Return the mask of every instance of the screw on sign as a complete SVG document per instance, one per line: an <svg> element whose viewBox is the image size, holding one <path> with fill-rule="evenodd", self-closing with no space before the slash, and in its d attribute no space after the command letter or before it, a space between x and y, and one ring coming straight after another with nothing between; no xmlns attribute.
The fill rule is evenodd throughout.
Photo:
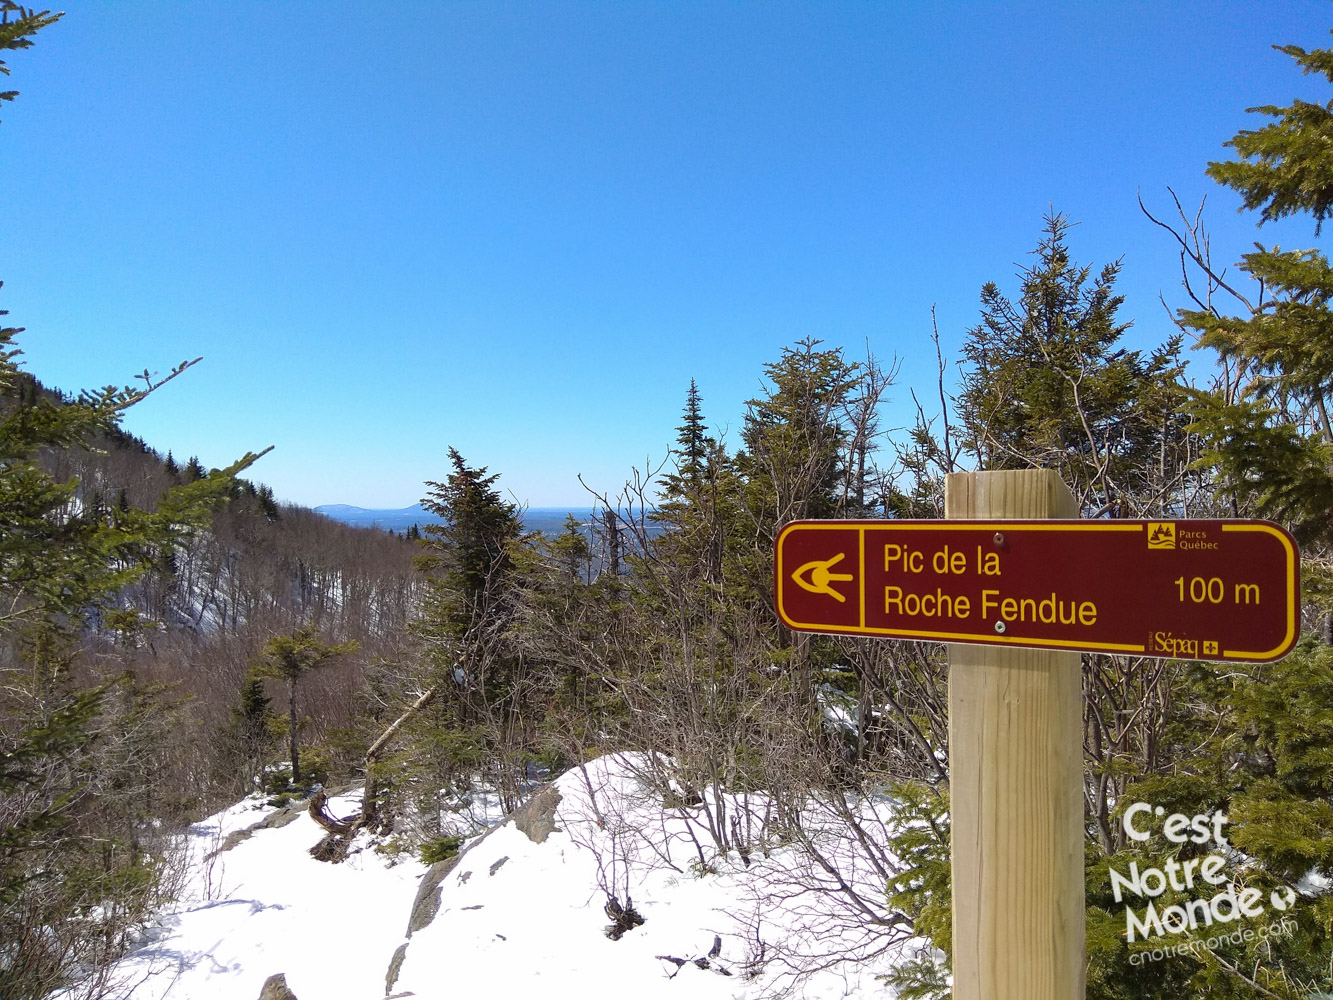
<svg viewBox="0 0 1333 1000"><path fill-rule="evenodd" d="M1255 520L1095 521L801 521L787 525L777 537L775 557L777 613L789 627L802 631L1213 660L1258 661L1278 659L1292 648L1299 634L1299 554L1290 534L1275 524Z"/></svg>

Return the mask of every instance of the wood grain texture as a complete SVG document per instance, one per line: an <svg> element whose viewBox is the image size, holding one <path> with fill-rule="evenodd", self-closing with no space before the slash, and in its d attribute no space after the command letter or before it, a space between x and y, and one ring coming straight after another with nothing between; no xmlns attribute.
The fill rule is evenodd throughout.
<svg viewBox="0 0 1333 1000"><path fill-rule="evenodd" d="M1081 1000L1085 994L1081 689L1080 657L1078 653L972 645L951 645L949 684L950 790L951 795L954 1000ZM1076 502L1056 474L1045 470L953 474L946 479L946 518L1076 518Z"/></svg>

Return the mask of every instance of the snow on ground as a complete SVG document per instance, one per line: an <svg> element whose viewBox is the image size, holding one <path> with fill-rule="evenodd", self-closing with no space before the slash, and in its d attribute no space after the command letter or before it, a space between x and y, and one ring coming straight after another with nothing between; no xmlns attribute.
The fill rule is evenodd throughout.
<svg viewBox="0 0 1333 1000"><path fill-rule="evenodd" d="M689 809L664 810L662 800L639 781L642 758L604 757L559 778L555 831L540 845L509 823L469 849L442 883L439 912L428 926L411 935L393 992L439 998L479 991L506 997L543 983L563 995L576 983L580 997L629 992L637 997L758 998L790 986L803 996L887 995L877 976L922 946L921 940L904 940L864 964L840 963L803 981L791 978L792 967L811 966L841 955L868 954L883 946L885 937L867 937L863 915L831 889L831 880L794 847L752 850L748 867L735 851L722 858L711 848L701 806L691 822ZM843 836L829 836L822 845L838 862L841 875L871 897L883 898L883 880ZM628 895L645 922L614 942L603 933L610 920L603 909L610 889L622 904ZM754 823L766 810L762 797L717 799L734 815L747 806Z"/></svg>
<svg viewBox="0 0 1333 1000"><path fill-rule="evenodd" d="M374 851L361 851L337 866L316 861L307 852L324 834L302 809L287 826L255 830L250 837L206 861L206 856L222 845L227 835L262 820L270 811L252 798L196 825L190 829L191 881L174 911L162 917L151 941L120 963L118 979L131 985L133 1000L256 1000L267 977L282 971L296 996L305 1000L372 1000L383 996L385 961L399 940L424 865L410 858L393 865ZM359 794L330 799L329 810L333 815L349 815L359 803Z"/></svg>
<svg viewBox="0 0 1333 1000"><path fill-rule="evenodd" d="M405 855L394 861L358 840L359 849L341 864L321 863L307 853L324 833L303 810L290 812L287 824L263 829L205 861L231 835L272 812L248 799L191 829L192 876L187 893L141 948L122 962L119 970L134 1000L257 1000L265 978L281 971L298 1000L377 1000L386 994L385 975L397 948L406 944L391 995L445 999L476 992L504 998L543 985L555 996L619 995L756 1000L789 986L811 998L890 994L876 977L923 944L900 932L883 954L862 963L839 962L805 980L791 979L791 968L851 954L870 955L891 939L867 933L863 917L831 888L832 878L798 849L751 836L748 866L737 851L719 855L706 828L709 811L737 816L737 829L757 828L770 805L762 797L704 796L711 806L669 808L641 779L645 757L603 757L558 778L554 831L540 844L509 822L472 841L440 885L435 918L406 937L425 866ZM884 878L830 818L822 846L847 881L882 900ZM631 902L645 921L615 941L606 937L608 893ZM356 795L329 800L332 815L349 815L358 805ZM857 803L874 821L876 804Z"/></svg>

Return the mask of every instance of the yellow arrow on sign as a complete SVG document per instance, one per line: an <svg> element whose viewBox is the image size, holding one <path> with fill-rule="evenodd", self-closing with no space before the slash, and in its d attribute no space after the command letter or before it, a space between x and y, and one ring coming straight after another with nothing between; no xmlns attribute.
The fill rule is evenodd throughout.
<svg viewBox="0 0 1333 1000"><path fill-rule="evenodd" d="M853 579L852 574L844 574L832 573L830 568L845 557L845 553L840 553L830 559L811 561L801 566L792 573L792 579L800 586L809 592L826 594L833 597L840 603L845 602L846 598L830 586L831 581L849 581ZM809 579L804 578L808 571Z"/></svg>

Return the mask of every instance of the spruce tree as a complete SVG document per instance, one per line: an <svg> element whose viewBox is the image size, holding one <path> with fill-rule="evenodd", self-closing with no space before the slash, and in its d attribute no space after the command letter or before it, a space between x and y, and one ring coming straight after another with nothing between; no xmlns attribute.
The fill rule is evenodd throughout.
<svg viewBox="0 0 1333 1000"><path fill-rule="evenodd" d="M264 670L253 666L248 672L242 687L239 704L232 709L232 726L241 757L260 789L264 788L264 774L270 736L270 724L273 717L271 702L264 689Z"/></svg>
<svg viewBox="0 0 1333 1000"><path fill-rule="evenodd" d="M705 585L720 585L723 577L723 556L730 527L726 523L738 509L739 481L735 475L732 460L722 445L709 435L696 382L691 379L675 446L672 450L676 470L664 476L660 501L649 517L667 529L666 533L656 539L653 548L657 557L671 562L684 571L687 578Z"/></svg>
<svg viewBox="0 0 1333 1000"><path fill-rule="evenodd" d="M488 768L506 803L513 803L522 780L530 707L523 672L524 657L513 636L524 573L532 558L517 507L503 500L495 486L499 474L488 474L485 467L470 467L456 449L448 449L452 472L444 481L428 481L429 493L421 504L442 521L422 527L424 555L417 562L426 575L426 593L413 630L423 644L430 667L428 683L441 694L417 720L416 749L433 772L422 789L473 780L479 769Z"/></svg>
<svg viewBox="0 0 1333 1000"><path fill-rule="evenodd" d="M12 0L0 0L0 51L28 49L33 45L32 36L38 31L53 24L64 16L63 12L52 14L48 11L37 12L33 9L23 7ZM0 101L13 101L19 94L17 90L0 91ZM5 60L0 59L0 73L9 77L10 71Z"/></svg>
<svg viewBox="0 0 1333 1000"><path fill-rule="evenodd" d="M544 542L543 547L548 555L559 568L561 576L568 587L587 582L586 578L591 552L587 535L583 526L573 514L566 514L562 532L555 537Z"/></svg>
<svg viewBox="0 0 1333 1000"><path fill-rule="evenodd" d="M434 568L444 570L433 585L436 617L456 638L486 623L505 590L505 579L511 567L510 546L520 538L523 527L515 505L503 501L494 485L500 475L487 475L486 467L471 468L454 448L448 450L453 470L444 482L427 482L431 490L421 504L443 522L423 528L432 543Z"/></svg>
<svg viewBox="0 0 1333 1000"><path fill-rule="evenodd" d="M319 639L317 630L312 626L305 626L288 635L275 636L266 643L262 651L258 667L261 674L286 681L288 689L288 734L293 788L300 788L302 779L299 755L299 734L300 722L297 698L299 683L311 673L338 657L355 651L358 644L354 641L337 644L326 644Z"/></svg>
<svg viewBox="0 0 1333 1000"><path fill-rule="evenodd" d="M1055 468L1072 488L1087 513L1150 516L1174 507L1179 498L1179 475L1159 475L1155 483L1146 473L1153 458L1173 453L1184 428L1175 416L1180 396L1176 383L1181 370L1178 339L1171 340L1147 357L1118 345L1129 323L1118 318L1123 299L1115 290L1120 262L1104 265L1094 278L1091 266L1074 264L1067 244L1070 222L1063 214L1047 214L1033 264L1022 271L1019 298L1011 301L993 281L982 287L982 321L967 334L958 411L965 433L965 445L983 469Z"/></svg>
<svg viewBox="0 0 1333 1000"><path fill-rule="evenodd" d="M1129 794L1184 809L1224 808L1230 819L1228 839L1246 859L1244 879L1264 892L1293 893L1288 915L1298 926L1294 933L1256 945L1233 947L1215 961L1190 970L1189 993L1294 998L1333 993L1333 765L1333 655L1325 642L1311 635L1281 662L1249 665L1193 665L1183 672L1175 703L1173 741L1191 755L1174 773L1146 776ZM1219 353L1232 377L1215 392L1194 394L1195 426L1210 445L1204 459L1216 465L1234 510L1284 520L1301 542L1307 619L1328 611L1328 569L1333 538L1333 440L1328 411L1333 380L1333 270L1319 249L1287 250L1259 245L1241 258L1241 271L1262 284L1266 297L1252 304L1237 295L1243 313L1229 316L1211 302L1179 313L1181 323ZM1229 143L1239 159L1209 164L1208 175L1241 194L1245 210L1259 210L1259 225L1299 213L1312 216L1316 238L1333 202L1333 100L1320 104L1297 100L1285 107L1267 105L1250 110L1271 120L1261 128L1239 132ZM1276 46L1303 70L1333 79L1333 51Z"/></svg>
<svg viewBox="0 0 1333 1000"><path fill-rule="evenodd" d="M1259 515L1288 521L1301 543L1333 543L1333 426L1329 423L1333 378L1333 270L1322 250L1260 247L1242 256L1241 271L1262 284L1267 296L1242 315L1226 315L1216 308L1181 310L1181 323L1199 334L1201 344L1215 348L1238 371L1233 394L1198 397L1197 423L1211 445L1211 455L1243 503ZM1241 131L1226 144L1237 151L1239 159L1209 164L1208 175L1241 194L1245 209L1260 211L1259 224L1306 212L1313 217L1316 238L1333 202L1333 99L1321 104L1297 100L1285 107L1266 105L1249 110L1272 120L1259 129ZM1298 46L1276 46L1308 74L1317 72L1333 82L1333 50L1306 51Z"/></svg>
<svg viewBox="0 0 1333 1000"><path fill-rule="evenodd" d="M1333 995L1333 765L1333 658L1327 645L1309 636L1280 663L1151 663L1152 684L1136 687L1119 682L1145 665L1127 658L1091 656L1084 662L1090 761L1087 865L1087 993L1090 1000L1195 996L1292 999ZM1326 262L1320 252L1260 249L1243 260L1246 272L1263 280L1275 297L1236 317L1201 303L1180 313L1181 323L1224 354L1231 377L1214 392L1194 392L1188 404L1212 448L1196 470L1209 490L1238 511L1287 519L1307 543L1301 554L1307 581L1327 562L1330 511L1328 434L1324 410L1329 378ZM1126 901L1144 911L1141 897L1115 900L1110 873L1185 863L1215 852L1227 859L1223 878L1256 892L1265 914L1242 928L1251 940L1230 933L1242 922L1156 940L1158 944L1225 935L1212 949L1147 963L1132 963L1126 935ZM1330 105L1255 108L1276 120L1268 128L1232 139L1241 161L1209 167L1214 178L1239 190L1264 221L1307 210L1319 223L1328 213ZM984 377L969 387L984 406L973 428L993 414L1001 434L991 455L997 463L1023 464L1042 457L1042 435L1061 426L1005 399L1029 400L1021 378L993 385ZM1136 801L1187 815L1225 813L1227 847L1169 842L1160 828L1142 845L1127 839L1119 822L1124 810ZM947 931L939 917L947 896L936 851L898 899L928 934ZM1153 379L1126 379L1127 402L1164 414L1163 442L1180 433L1182 395L1156 391ZM1333 70L1333 54L1283 47L1307 70ZM1179 894L1174 886L1154 901L1158 909L1211 895L1215 888ZM929 828L917 823L896 835L899 853L908 854ZM1126 470L1147 467L1153 448L1126 451ZM1092 352L1084 379L1097 376L1116 355ZM1110 815L1095 807L1098 787L1115 789ZM1085 467L1087 453L1066 445L1070 469ZM1305 617L1328 598L1307 586ZM1267 937L1266 932L1279 917L1291 931ZM1056 435L1045 455L1061 461ZM1118 719L1156 720L1150 725L1124 726ZM991 364L982 373L1004 375L1004 366Z"/></svg>
<svg viewBox="0 0 1333 1000"><path fill-rule="evenodd" d="M427 482L431 490L421 504L442 522L424 526L426 554L418 562L427 575L427 593L416 627L438 669L455 672L459 708L463 722L470 726L494 711L505 711L515 663L506 635L514 613L518 582L513 555L522 537L522 523L516 506L503 500L494 485L500 476L469 465L453 447L448 450L453 470L444 482Z"/></svg>
<svg viewBox="0 0 1333 1000"><path fill-rule="evenodd" d="M266 485L261 485L256 492L260 508L266 519L271 522L275 522L280 519L281 513L273 492L272 488Z"/></svg>
<svg viewBox="0 0 1333 1000"><path fill-rule="evenodd" d="M771 541L782 524L795 519L843 516L848 498L843 488L850 459L845 449L852 436L846 422L846 410L860 385L861 367L844 359L841 349L819 349L820 340L808 338L783 351L779 360L763 366L771 388L763 395L748 401L742 431L743 452L737 456L737 467L746 482L745 496L751 515L757 519L763 537Z"/></svg>
<svg viewBox="0 0 1333 1000"><path fill-rule="evenodd" d="M710 442L702 412L701 398L695 380L691 379L684 410L684 422L678 427L677 447L673 450L677 460L677 473L668 478L667 496L674 494L683 496L698 492L705 474L705 465L710 448Z"/></svg>

